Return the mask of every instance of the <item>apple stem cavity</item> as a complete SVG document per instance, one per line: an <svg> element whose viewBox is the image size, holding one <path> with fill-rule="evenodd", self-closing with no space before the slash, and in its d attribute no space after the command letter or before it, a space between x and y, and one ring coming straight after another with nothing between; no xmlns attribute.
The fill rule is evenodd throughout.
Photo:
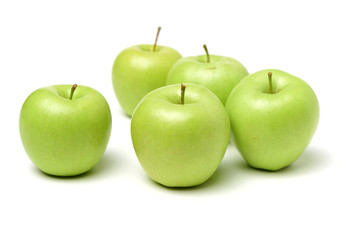
<svg viewBox="0 0 350 240"><path fill-rule="evenodd" d="M152 51L155 52L156 48L159 35L161 29L160 25L158 28L156 37L155 42L153 46L153 47Z"/></svg>
<svg viewBox="0 0 350 240"><path fill-rule="evenodd" d="M210 63L210 58L208 50L206 44L204 44L203 47L206 53L207 59L207 63Z"/></svg>
<svg viewBox="0 0 350 240"><path fill-rule="evenodd" d="M181 83L181 95L180 104L184 105L184 98L186 85L185 85Z"/></svg>
<svg viewBox="0 0 350 240"><path fill-rule="evenodd" d="M273 92L272 81L272 72L268 72L269 84L269 93L271 94L275 93Z"/></svg>
<svg viewBox="0 0 350 240"><path fill-rule="evenodd" d="M77 84L74 84L71 89L70 96L70 98L68 99L72 100L73 96L74 93L77 87Z"/></svg>

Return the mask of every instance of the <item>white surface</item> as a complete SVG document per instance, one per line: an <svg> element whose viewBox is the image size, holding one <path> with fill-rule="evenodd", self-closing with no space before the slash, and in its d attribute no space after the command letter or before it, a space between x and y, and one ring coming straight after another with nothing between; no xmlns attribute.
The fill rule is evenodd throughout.
<svg viewBox="0 0 350 240"><path fill-rule="evenodd" d="M0 138L1 142L0 207L0 239L349 239L349 185L350 181L349 132L349 28L350 16L345 1L200 1L55 1L5 1L0 1L0 47L1 111ZM158 44L172 46L186 56L203 54L202 44L206 43L211 54L232 56L242 62L251 73L266 68L277 68L296 75L309 83L319 98L321 113L319 127L311 143L299 160L290 167L278 172L265 172L248 168L231 144L216 174L200 187L182 190L165 188L151 181L141 168L134 153L129 132L130 119L123 115L114 94L111 82L111 69L114 59L123 48L140 43L153 43L158 25L163 27ZM18 127L18 119L21 106L31 92L43 86L74 83L88 85L100 91L110 104L113 117L113 127L110 142L102 161L90 172L77 178L60 178L50 177L38 171L28 158L21 144Z"/></svg>

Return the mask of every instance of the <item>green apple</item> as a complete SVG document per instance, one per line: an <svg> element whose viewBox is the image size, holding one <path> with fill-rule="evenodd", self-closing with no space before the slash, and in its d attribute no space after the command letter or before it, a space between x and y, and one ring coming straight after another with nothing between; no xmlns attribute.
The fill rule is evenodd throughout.
<svg viewBox="0 0 350 240"><path fill-rule="evenodd" d="M21 110L19 122L20 134L24 148L30 159L39 169L48 174L59 176L72 176L81 174L90 170L98 163L103 155L108 144L111 131L111 114L109 106L104 97L97 91L89 87L78 85L57 85L38 89L28 96L23 105Z"/></svg>
<svg viewBox="0 0 350 240"><path fill-rule="evenodd" d="M169 72L166 83L168 85L184 82L202 85L206 87L214 93L221 101L225 105L227 98L232 90L244 77L248 75L248 72L244 66L238 61L229 57L213 55L209 55L206 45L203 45L207 55L205 55L186 57L179 60L173 65Z"/></svg>
<svg viewBox="0 0 350 240"><path fill-rule="evenodd" d="M225 153L228 143L230 135L230 124L227 112L217 97L205 87L194 84L188 84L186 88L186 96L184 95L185 91L184 85L176 84L157 89L145 96L135 110L131 122L131 133L133 145L140 164L148 175L156 182L169 187L186 187L195 186L201 184L211 177L218 167Z"/></svg>
<svg viewBox="0 0 350 240"><path fill-rule="evenodd" d="M115 93L120 105L127 115L131 116L135 108L141 99L149 92L165 85L166 78L171 67L182 56L174 49L169 47L157 45L157 40L160 28L158 30L156 40L154 45L143 44L130 47L123 50L115 59L112 71L112 80Z"/></svg>
<svg viewBox="0 0 350 240"><path fill-rule="evenodd" d="M255 168L270 170L278 170L289 165L298 159L310 142L317 128L319 117L319 106L317 98L313 90L306 82L295 76L279 70L268 69L257 72L246 77L242 81L232 92L227 100L226 107L230 117L233 135L237 148L248 164Z"/></svg>

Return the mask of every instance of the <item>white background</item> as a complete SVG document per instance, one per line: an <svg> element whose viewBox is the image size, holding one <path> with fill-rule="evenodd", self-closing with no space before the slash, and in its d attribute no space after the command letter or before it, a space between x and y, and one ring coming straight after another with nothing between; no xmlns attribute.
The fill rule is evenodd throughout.
<svg viewBox="0 0 350 240"><path fill-rule="evenodd" d="M349 187L350 181L349 132L349 92L350 43L349 30L350 16L346 1L271 1L151 1L36 1L0 1L0 48L1 110L0 139L1 143L0 204L0 239L349 239L350 208ZM206 43L211 54L231 56L242 62L250 73L267 68L277 68L298 76L310 84L319 98L321 113L319 127L312 141L300 159L286 169L276 172L259 171L248 167L231 144L216 174L207 182L199 187L187 189L169 189L152 182L143 171L133 151L130 134L130 119L123 114L114 95L111 80L111 70L114 59L121 50L129 46L142 43L153 43L158 25L162 27L159 44L174 47L184 56L203 54L202 44ZM75 84L89 85L101 92L110 104L113 118L113 127L109 145L102 160L91 172L75 178L50 177L40 172L29 160L21 144L18 127L19 111L26 97L37 88L57 84Z"/></svg>

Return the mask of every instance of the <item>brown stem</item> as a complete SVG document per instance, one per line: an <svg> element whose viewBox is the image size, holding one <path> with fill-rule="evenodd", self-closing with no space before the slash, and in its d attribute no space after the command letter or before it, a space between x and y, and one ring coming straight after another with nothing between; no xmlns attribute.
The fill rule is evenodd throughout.
<svg viewBox="0 0 350 240"><path fill-rule="evenodd" d="M153 53L156 49L158 39L161 28L160 25L158 28L156 37L155 42L153 46L153 51L152 49Z"/></svg>
<svg viewBox="0 0 350 240"><path fill-rule="evenodd" d="M181 83L181 99L180 104L182 104L183 106L184 102L184 98L186 85L185 85Z"/></svg>
<svg viewBox="0 0 350 240"><path fill-rule="evenodd" d="M77 87L77 84L74 84L71 89L70 96L70 98L68 99L72 100L73 96L73 94L75 91Z"/></svg>

